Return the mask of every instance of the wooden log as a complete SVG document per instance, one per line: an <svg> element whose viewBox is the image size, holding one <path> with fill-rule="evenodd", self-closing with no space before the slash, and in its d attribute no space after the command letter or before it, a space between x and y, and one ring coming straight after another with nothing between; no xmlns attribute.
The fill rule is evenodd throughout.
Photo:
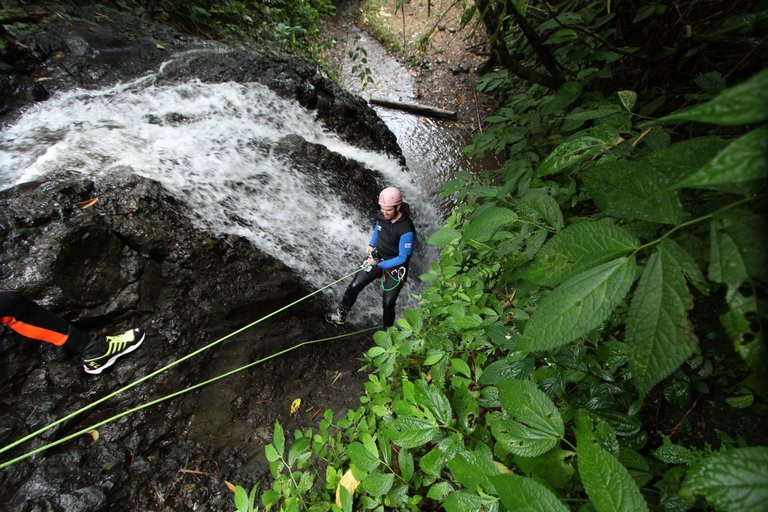
<svg viewBox="0 0 768 512"><path fill-rule="evenodd" d="M381 106L400 110L412 113L429 117L457 120L457 112L442 109L425 105L388 100L376 98L370 98L369 103Z"/></svg>

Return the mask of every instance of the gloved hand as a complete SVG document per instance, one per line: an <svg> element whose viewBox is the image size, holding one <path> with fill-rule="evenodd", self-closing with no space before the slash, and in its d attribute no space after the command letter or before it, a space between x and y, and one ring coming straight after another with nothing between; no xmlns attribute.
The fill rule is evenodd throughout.
<svg viewBox="0 0 768 512"><path fill-rule="evenodd" d="M366 272L370 271L373 268L378 264L379 260L370 256L366 259L361 266L361 269Z"/></svg>

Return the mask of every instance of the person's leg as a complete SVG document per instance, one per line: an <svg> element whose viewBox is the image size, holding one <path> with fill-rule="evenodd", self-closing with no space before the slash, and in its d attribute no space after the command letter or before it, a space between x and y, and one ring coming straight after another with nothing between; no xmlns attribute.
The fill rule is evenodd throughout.
<svg viewBox="0 0 768 512"><path fill-rule="evenodd" d="M378 275L376 269L372 269L368 272L362 271L357 273L352 281L345 291L341 304L340 310L344 316L350 311L357 299L360 293L365 287L376 279Z"/></svg>
<svg viewBox="0 0 768 512"><path fill-rule="evenodd" d="M64 348L75 353L82 353L91 341L90 335L83 331L17 292L0 292L0 321L21 335L29 338L50 343Z"/></svg>
<svg viewBox="0 0 768 512"><path fill-rule="evenodd" d="M105 336L83 331L59 317L17 292L0 292L0 322L25 337L54 344L61 347L83 359L84 369L87 373L96 374L113 365L118 358L137 349L146 337L142 329L132 329L116 336Z"/></svg>
<svg viewBox="0 0 768 512"><path fill-rule="evenodd" d="M398 278L396 272L394 277L391 273L385 271L384 275L382 304L383 314L382 324L385 329L395 324L394 323L396 312L395 307L397 299L403 287L404 281Z"/></svg>
<svg viewBox="0 0 768 512"><path fill-rule="evenodd" d="M326 313L325 318L327 322L340 325L344 324L346 316L353 306L357 299L359 293L379 275L375 268L368 271L362 271L357 273L350 284L345 291L340 306L334 311Z"/></svg>

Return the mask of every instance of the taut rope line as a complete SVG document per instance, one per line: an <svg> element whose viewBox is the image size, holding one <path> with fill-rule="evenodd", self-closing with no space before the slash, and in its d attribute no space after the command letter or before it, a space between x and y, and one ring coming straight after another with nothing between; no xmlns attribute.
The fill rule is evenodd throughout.
<svg viewBox="0 0 768 512"><path fill-rule="evenodd" d="M283 311L333 286L360 271L359 268L338 279L298 299L291 303L264 316L245 326L230 333L155 371L91 403L86 405L55 421L0 449L0 454L9 450L72 418L147 380L200 353L226 340ZM3 463L0 468L4 467L10 463ZM98 426L105 424L101 422Z"/></svg>
<svg viewBox="0 0 768 512"><path fill-rule="evenodd" d="M373 327L351 333L347 333L331 337L303 342L245 365L233 370L186 388L135 407L84 428L63 438L47 444L0 464L0 470L31 456L75 438L98 428L122 417L178 396L234 374L243 370L307 345L334 340L355 335L378 328Z"/></svg>

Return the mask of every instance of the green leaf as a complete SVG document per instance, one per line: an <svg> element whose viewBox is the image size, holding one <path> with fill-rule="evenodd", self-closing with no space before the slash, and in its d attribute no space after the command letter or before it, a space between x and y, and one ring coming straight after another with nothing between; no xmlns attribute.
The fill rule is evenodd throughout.
<svg viewBox="0 0 768 512"><path fill-rule="evenodd" d="M554 98L549 103L544 110L544 115L560 114L563 110L574 102L580 96L583 89L583 82L566 82L560 86Z"/></svg>
<svg viewBox="0 0 768 512"><path fill-rule="evenodd" d="M501 474L490 478L506 510L511 511L542 512L569 512L569 508L563 504L555 494L543 485L530 478L511 474Z"/></svg>
<svg viewBox="0 0 768 512"><path fill-rule="evenodd" d="M742 409L751 407L754 402L754 395L750 394L745 394L747 395L742 395L730 397L725 398L725 402L730 406L738 409Z"/></svg>
<svg viewBox="0 0 768 512"><path fill-rule="evenodd" d="M579 473L586 492L597 512L637 512L648 511L648 507L630 473L616 458L601 447L592 437L581 434L577 430L577 452Z"/></svg>
<svg viewBox="0 0 768 512"><path fill-rule="evenodd" d="M467 223L466 223L462 232L462 237L466 240L474 240L478 242L485 242L489 240L501 229L517 220L517 215L510 209L492 206L487 208L478 210L478 213Z"/></svg>
<svg viewBox="0 0 768 512"><path fill-rule="evenodd" d="M628 361L633 377L634 383L642 395L647 394L650 389L677 368L693 354L697 346L697 340L686 312L693 307L693 302L680 264L663 243L650 258L640 278L628 313L626 331L626 340L628 344Z"/></svg>
<svg viewBox="0 0 768 512"><path fill-rule="evenodd" d="M493 462L493 456L490 450L484 444L480 450L468 451L462 451L453 458L448 461L447 465L455 481L460 485L468 490L475 491L482 489L486 491L492 490L488 476L498 474L498 470Z"/></svg>
<svg viewBox="0 0 768 512"><path fill-rule="evenodd" d="M464 376L468 378L472 378L471 370L468 364L463 359L453 358L449 361L451 362L451 367L455 372Z"/></svg>
<svg viewBox="0 0 768 512"><path fill-rule="evenodd" d="M494 434L506 449L518 455L530 457L540 455L550 450L564 434L564 425L558 409L549 397L539 389L537 385L531 381L511 380L498 385L503 414L494 416L491 426Z"/></svg>
<svg viewBox="0 0 768 512"><path fill-rule="evenodd" d="M452 242L459 239L461 237L461 233L454 228L449 226L443 226L442 228L434 233L427 239L427 243L440 247L444 247L448 245Z"/></svg>
<svg viewBox="0 0 768 512"><path fill-rule="evenodd" d="M442 501L452 490L453 492L453 487L450 482L444 481L433 484L429 489L427 494L427 498L437 501Z"/></svg>
<svg viewBox="0 0 768 512"><path fill-rule="evenodd" d="M735 185L754 184L759 180L765 180L768 175L768 126L764 126L751 131L732 142L709 162L696 172L674 186L674 188L690 187L695 188L717 188L722 185Z"/></svg>
<svg viewBox="0 0 768 512"><path fill-rule="evenodd" d="M497 446L510 453L527 457L534 457L550 450L558 441L552 437L522 423L514 421L508 414L500 412L492 412L486 416L487 424L497 442Z"/></svg>
<svg viewBox="0 0 768 512"><path fill-rule="evenodd" d="M416 401L418 405L427 408L438 422L443 425L448 425L451 421L453 417L453 410L448 399L437 387L432 384L428 384L425 380L421 379L415 382L415 391Z"/></svg>
<svg viewBox="0 0 768 512"><path fill-rule="evenodd" d="M236 486L234 499L236 508L238 512L242 511L247 512L250 510L249 505L250 505L247 491L240 485Z"/></svg>
<svg viewBox="0 0 768 512"><path fill-rule="evenodd" d="M541 162L537 169L537 175L540 177L551 175L561 171L575 164L583 161L595 156L603 151L606 145L611 146L617 143L616 137L599 137L592 135L582 135L582 136L560 144Z"/></svg>
<svg viewBox="0 0 768 512"><path fill-rule="evenodd" d="M531 190L521 198L518 204L520 214L525 216L529 220L543 219L552 228L557 231L563 228L564 223L561 209L556 200L544 191L535 190Z"/></svg>
<svg viewBox="0 0 768 512"><path fill-rule="evenodd" d="M562 488L568 484L575 472L574 467L571 461L574 455L573 451L554 448L547 452L535 457L531 457L515 456L514 460L516 466L522 470L526 475L546 484L550 487L556 489Z"/></svg>
<svg viewBox="0 0 768 512"><path fill-rule="evenodd" d="M598 221L590 221L580 222L567 227L547 242L537 254L532 265L523 277L528 280L549 286L554 286L582 272L620 256L628 255L640 246L640 242L626 230L616 225L608 218Z"/></svg>
<svg viewBox="0 0 768 512"><path fill-rule="evenodd" d="M400 470L400 475L404 482L410 482L410 481L414 474L414 459L408 450L404 449L398 450L398 466Z"/></svg>
<svg viewBox="0 0 768 512"><path fill-rule="evenodd" d="M482 385L493 385L508 380L526 378L533 369L534 363L533 358L528 358L526 352L517 352L504 358L495 361L485 367L478 381Z"/></svg>
<svg viewBox="0 0 768 512"><path fill-rule="evenodd" d="M620 100L622 104L627 110L631 112L636 104L637 100L637 93L633 91L629 90L623 90L617 92Z"/></svg>
<svg viewBox="0 0 768 512"><path fill-rule="evenodd" d="M706 458L689 471L681 492L685 494L694 494L703 495L707 501L719 510L738 512L763 512L768 501L768 447L759 447L737 448L718 453Z"/></svg>
<svg viewBox="0 0 768 512"><path fill-rule="evenodd" d="M684 140L667 146L642 157L639 161L646 165L653 167L657 172L661 173L666 177L665 188L674 184L686 178L694 173L713 158L728 144L717 136L704 136Z"/></svg>
<svg viewBox="0 0 768 512"><path fill-rule="evenodd" d="M386 352L386 349L385 349L381 347L375 346L370 348L367 352L367 356L371 358L374 358Z"/></svg>
<svg viewBox="0 0 768 512"><path fill-rule="evenodd" d="M361 484L367 493L373 496L381 496L387 493L393 487L395 475L391 473L380 473L376 472L368 475L361 481Z"/></svg>
<svg viewBox="0 0 768 512"><path fill-rule="evenodd" d="M768 68L766 68L740 84L724 90L712 100L683 111L663 117L659 122L663 123L683 121L692 121L724 125L740 125L757 123L768 119Z"/></svg>
<svg viewBox="0 0 768 512"><path fill-rule="evenodd" d="M294 441L289 448L288 453L288 466L292 467L306 450L309 446L311 441L311 437L303 437Z"/></svg>
<svg viewBox="0 0 768 512"><path fill-rule="evenodd" d="M478 512L497 510L495 497L483 497L463 491L457 491L450 494L442 504L446 512L465 512L469 511Z"/></svg>
<svg viewBox="0 0 768 512"><path fill-rule="evenodd" d="M347 453L353 465L359 469L366 472L373 472L381 463L377 456L373 454L362 444L358 442L353 442L347 446Z"/></svg>
<svg viewBox="0 0 768 512"><path fill-rule="evenodd" d="M263 505L267 506L271 506L277 504L282 496L276 491L270 489L261 494L261 501ZM243 510L248 510L247 508Z"/></svg>
<svg viewBox="0 0 768 512"><path fill-rule="evenodd" d="M665 174L641 162L625 160L616 160L597 165L581 173L585 189L598 207L607 214L623 219L640 220L669 224L676 224L681 221L683 214L682 206L675 192L663 190L671 184Z"/></svg>
<svg viewBox="0 0 768 512"><path fill-rule="evenodd" d="M269 462L274 462L279 460L281 456L276 450L272 444L265 445L265 456Z"/></svg>
<svg viewBox="0 0 768 512"><path fill-rule="evenodd" d="M597 327L608 318L616 306L624 299L632 284L635 272L635 261L633 256L618 258L585 271L567 280L540 301L527 324L518 345L519 350L546 350L558 347L586 334Z"/></svg>
<svg viewBox="0 0 768 512"><path fill-rule="evenodd" d="M732 292L736 290L749 276L745 260L740 248L727 228L727 220L716 218L711 221L710 237L711 241L710 250L710 261L708 275L711 281L726 284Z"/></svg>
<svg viewBox="0 0 768 512"><path fill-rule="evenodd" d="M426 420L412 416L400 416L387 425L387 433L392 442L403 448L416 448L433 440L439 432L438 427L432 423Z"/></svg>
<svg viewBox="0 0 768 512"><path fill-rule="evenodd" d="M669 464L681 464L690 465L698 461L698 458L689 448L679 445L672 444L666 437L664 443L658 448L652 452L654 457L660 461Z"/></svg>
<svg viewBox="0 0 768 512"><path fill-rule="evenodd" d="M281 457L284 451L285 441L285 437L283 429L278 420L275 423L273 438L273 445L277 453L278 453Z"/></svg>
<svg viewBox="0 0 768 512"><path fill-rule="evenodd" d="M469 383L467 380L465 383L455 385L451 401L457 420L458 426L465 432L470 432L474 430L476 419L481 416L476 392L472 392L468 389Z"/></svg>

